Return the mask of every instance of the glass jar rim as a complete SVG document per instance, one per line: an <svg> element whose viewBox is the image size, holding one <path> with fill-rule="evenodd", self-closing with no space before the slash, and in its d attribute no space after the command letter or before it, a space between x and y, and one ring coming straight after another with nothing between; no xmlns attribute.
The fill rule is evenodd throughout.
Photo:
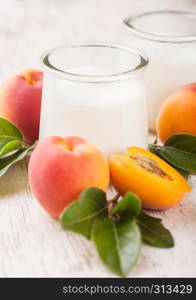
<svg viewBox="0 0 196 300"><path fill-rule="evenodd" d="M133 23L136 19L147 16L159 14L169 14L186 16L195 18L195 22L196 20L196 13L192 12L185 11L171 10L151 10L153 11L149 11L133 14L128 16L124 18L123 23L133 34L141 38L148 40L157 42L174 43L182 43L195 42L196 40L196 34L176 35L169 35L150 33L151 32L141 30L134 26Z"/></svg>
<svg viewBox="0 0 196 300"><path fill-rule="evenodd" d="M126 45L114 43L106 42L80 42L76 43L72 43L68 45L54 48L51 49L42 54L41 59L41 64L44 70L48 71L54 75L54 76L73 81L76 81L92 83L112 82L126 79L132 76L139 71L143 70L145 68L149 61L148 57L143 53L139 50ZM63 49L72 48L76 47L78 48L83 47L98 47L113 48L125 51L135 55L139 57L139 62L136 66L125 71L112 74L97 75L95 74L91 75L87 75L79 73L74 73L56 68L50 61L50 57L55 51Z"/></svg>

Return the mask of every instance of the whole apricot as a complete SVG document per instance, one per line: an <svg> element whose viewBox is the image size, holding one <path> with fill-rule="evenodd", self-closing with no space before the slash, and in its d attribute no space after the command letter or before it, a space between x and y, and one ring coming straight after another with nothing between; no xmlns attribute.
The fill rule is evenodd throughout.
<svg viewBox="0 0 196 300"><path fill-rule="evenodd" d="M168 97L162 105L158 114L156 124L156 128L158 136L163 143L169 136L174 134L181 133L196 134L196 83L192 83L184 86L178 89L168 96Z"/></svg>
<svg viewBox="0 0 196 300"><path fill-rule="evenodd" d="M16 75L11 78L1 86L0 91L0 115L14 123L23 133L25 142L31 144L38 139L39 134L40 112L41 105L42 87L42 81L43 75L42 71L29 69L25 71L20 74Z"/></svg>
<svg viewBox="0 0 196 300"><path fill-rule="evenodd" d="M50 136L41 141L33 152L29 164L29 181L33 193L43 208L52 216L58 218L60 214L68 204L77 199L79 195L85 188L96 187L106 191L109 183L109 167L106 159L103 155L95 146L83 139L78 137L68 137L64 138L57 136Z"/></svg>
<svg viewBox="0 0 196 300"><path fill-rule="evenodd" d="M120 195L124 195L127 191L133 192L140 197L144 208L155 209L167 209L175 205L181 201L186 194L191 189L186 180L173 168L159 157L148 151L137 147L129 147L124 155L113 154L109 160L111 179L113 185Z"/></svg>

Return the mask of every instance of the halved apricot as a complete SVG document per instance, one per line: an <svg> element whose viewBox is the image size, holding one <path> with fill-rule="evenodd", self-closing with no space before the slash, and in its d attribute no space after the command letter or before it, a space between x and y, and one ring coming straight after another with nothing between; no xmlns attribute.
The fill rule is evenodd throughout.
<svg viewBox="0 0 196 300"><path fill-rule="evenodd" d="M123 195L129 191L136 193L142 199L142 207L152 209L167 209L179 203L183 198L191 189L186 180L171 166L154 154L146 150L136 147L129 147L126 151L124 155L113 154L109 160L111 179L113 185L120 195Z"/></svg>

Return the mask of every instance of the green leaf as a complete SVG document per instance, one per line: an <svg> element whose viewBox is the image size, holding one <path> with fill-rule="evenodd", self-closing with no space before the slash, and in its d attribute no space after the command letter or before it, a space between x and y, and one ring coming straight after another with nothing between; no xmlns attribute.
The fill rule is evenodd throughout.
<svg viewBox="0 0 196 300"><path fill-rule="evenodd" d="M151 152L159 157L160 157L159 150L159 148L162 146L157 147L156 145L152 144L151 143L148 147L148 151L150 151Z"/></svg>
<svg viewBox="0 0 196 300"><path fill-rule="evenodd" d="M158 143L158 139L156 137L153 142L154 146L155 145Z"/></svg>
<svg viewBox="0 0 196 300"><path fill-rule="evenodd" d="M141 244L141 237L139 228L135 221L131 219L123 221L117 223L112 220L107 218L101 220L97 220L94 224L92 230L92 239L95 245L99 255L104 264L112 271L117 274L121 276L126 276L135 264L138 258L140 252Z"/></svg>
<svg viewBox="0 0 196 300"><path fill-rule="evenodd" d="M33 150L35 146L35 144L33 144L33 145L27 148L21 149L16 152L15 153L10 155L3 158L0 158L0 176L3 176L12 165L21 160L27 155L29 151Z"/></svg>
<svg viewBox="0 0 196 300"><path fill-rule="evenodd" d="M166 141L164 145L165 146L171 147L186 151L186 152L195 153L196 155L196 135L184 134L176 134L174 135L169 137Z"/></svg>
<svg viewBox="0 0 196 300"><path fill-rule="evenodd" d="M174 166L183 170L194 173L196 172L196 154L188 152L168 146L163 146L159 151L160 154L162 158L163 158L168 162Z"/></svg>
<svg viewBox="0 0 196 300"><path fill-rule="evenodd" d="M23 136L21 132L14 124L7 120L1 117L0 118L0 136L5 138L9 138L15 140L22 140L23 138Z"/></svg>
<svg viewBox="0 0 196 300"><path fill-rule="evenodd" d="M176 134L174 135L169 137L166 141L164 145L164 146L171 147L182 150L186 152L192 153L196 154L196 135L186 134ZM188 172L190 171L183 170L177 167L176 166L176 170L186 179L188 179L190 173Z"/></svg>
<svg viewBox="0 0 196 300"><path fill-rule="evenodd" d="M190 173L190 172L183 170L177 167L172 166L187 180L188 180Z"/></svg>
<svg viewBox="0 0 196 300"><path fill-rule="evenodd" d="M163 160L164 160L174 168L186 179L188 179L188 178L190 174L190 172L183 170L182 169L175 166L170 162L165 159L165 158L161 156L160 152L162 148L165 148L160 146L158 147L157 147L153 145L149 145L149 151L161 158Z"/></svg>
<svg viewBox="0 0 196 300"><path fill-rule="evenodd" d="M141 212L137 217L137 222L141 230L143 241L148 244L155 247L166 248L170 248L174 246L174 241L172 236L170 232L162 225L161 220L162 219L152 217L143 212Z"/></svg>
<svg viewBox="0 0 196 300"><path fill-rule="evenodd" d="M64 229L76 232L83 235L88 239L90 239L92 226L94 222L98 219L107 215L107 204L106 193L100 189L96 188L90 188L83 191L80 195L79 200L74 202L65 209L60 218L61 225Z"/></svg>
<svg viewBox="0 0 196 300"><path fill-rule="evenodd" d="M0 158L5 155L18 149L22 147L22 141L18 140L9 139L9 138L0 137Z"/></svg>
<svg viewBox="0 0 196 300"><path fill-rule="evenodd" d="M117 214L120 216L125 218L138 215L141 209L141 202L139 197L135 194L128 192L117 204L113 209L112 211L112 215L116 215Z"/></svg>
<svg viewBox="0 0 196 300"><path fill-rule="evenodd" d="M0 157L1 157L22 147L22 141L23 137L22 134L18 128L12 123L5 119L1 117L0 118Z"/></svg>

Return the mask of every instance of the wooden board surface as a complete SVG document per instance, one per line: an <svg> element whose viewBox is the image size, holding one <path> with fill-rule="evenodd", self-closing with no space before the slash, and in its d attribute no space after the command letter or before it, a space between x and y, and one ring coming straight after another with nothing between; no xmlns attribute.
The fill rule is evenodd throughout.
<svg viewBox="0 0 196 300"><path fill-rule="evenodd" d="M48 216L39 206L33 197L28 184L27 175L27 161L24 161L14 166L0 181L0 276L23 276L80 277L110 277L114 275L106 270L100 261L91 242L87 241L82 237L73 233L63 231L60 227L59 222ZM174 248L168 250L155 248L148 246L143 246L141 256L133 271L130 273L130 277L157 277L164 276L169 277L173 276L182 277L196 276L196 197L196 176L191 178L192 191L183 202L174 208L164 212L151 213L162 218L165 225L170 229L174 236L176 244Z"/></svg>

